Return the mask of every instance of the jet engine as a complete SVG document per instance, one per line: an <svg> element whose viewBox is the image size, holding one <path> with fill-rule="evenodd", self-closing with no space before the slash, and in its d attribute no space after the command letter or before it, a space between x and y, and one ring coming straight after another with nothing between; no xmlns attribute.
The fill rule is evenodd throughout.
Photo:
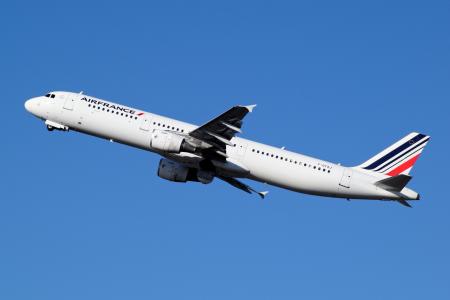
<svg viewBox="0 0 450 300"><path fill-rule="evenodd" d="M151 138L150 145L153 149L169 153L179 153L183 151L188 152L195 152L195 147L188 143L183 136L171 132L156 130L152 133Z"/></svg>
<svg viewBox="0 0 450 300"><path fill-rule="evenodd" d="M184 182L191 181L200 182L204 184L207 184L212 182L214 178L214 174L211 172L203 170L199 170L192 168L190 168L176 162L166 159L161 159L159 165L157 175L161 178L171 181L178 182Z"/></svg>
<svg viewBox="0 0 450 300"><path fill-rule="evenodd" d="M194 170L196 174L196 181L200 182L204 184L208 184L212 182L214 178L214 174L212 172L201 170L195 170L194 168Z"/></svg>

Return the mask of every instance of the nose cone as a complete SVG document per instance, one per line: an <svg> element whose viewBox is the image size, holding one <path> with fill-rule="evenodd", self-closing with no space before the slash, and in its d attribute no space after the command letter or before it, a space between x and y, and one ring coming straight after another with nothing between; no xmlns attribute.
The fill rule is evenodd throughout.
<svg viewBox="0 0 450 300"><path fill-rule="evenodd" d="M32 102L31 98L30 100L27 100L24 105L26 110L31 113Z"/></svg>
<svg viewBox="0 0 450 300"><path fill-rule="evenodd" d="M37 114L38 105L39 99L35 98L30 98L32 99L27 100L24 104L25 109L32 114L35 115Z"/></svg>

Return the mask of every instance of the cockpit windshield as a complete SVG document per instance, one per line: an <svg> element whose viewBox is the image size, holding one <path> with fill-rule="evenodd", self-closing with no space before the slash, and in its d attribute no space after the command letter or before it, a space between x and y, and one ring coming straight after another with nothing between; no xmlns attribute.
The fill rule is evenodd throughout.
<svg viewBox="0 0 450 300"><path fill-rule="evenodd" d="M55 98L55 94L49 93L50 94L46 94L45 97L54 98Z"/></svg>

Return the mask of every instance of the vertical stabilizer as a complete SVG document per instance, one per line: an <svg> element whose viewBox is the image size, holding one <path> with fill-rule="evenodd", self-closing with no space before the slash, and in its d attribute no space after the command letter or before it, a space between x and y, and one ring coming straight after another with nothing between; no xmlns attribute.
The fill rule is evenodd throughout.
<svg viewBox="0 0 450 300"><path fill-rule="evenodd" d="M413 132L403 138L357 167L367 170L391 176L396 176L401 174L408 175L426 145L431 137L424 134Z"/></svg>

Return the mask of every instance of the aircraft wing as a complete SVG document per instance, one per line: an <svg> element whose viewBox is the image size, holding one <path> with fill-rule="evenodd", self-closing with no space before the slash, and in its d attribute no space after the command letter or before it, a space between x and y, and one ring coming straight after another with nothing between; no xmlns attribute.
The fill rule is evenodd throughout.
<svg viewBox="0 0 450 300"><path fill-rule="evenodd" d="M237 106L233 107L212 120L190 132L189 135L210 145L211 145L215 152L220 155L226 157L226 145L234 146L230 141L236 134L241 132L242 122L247 113L251 112L256 105L251 105L247 106Z"/></svg>

